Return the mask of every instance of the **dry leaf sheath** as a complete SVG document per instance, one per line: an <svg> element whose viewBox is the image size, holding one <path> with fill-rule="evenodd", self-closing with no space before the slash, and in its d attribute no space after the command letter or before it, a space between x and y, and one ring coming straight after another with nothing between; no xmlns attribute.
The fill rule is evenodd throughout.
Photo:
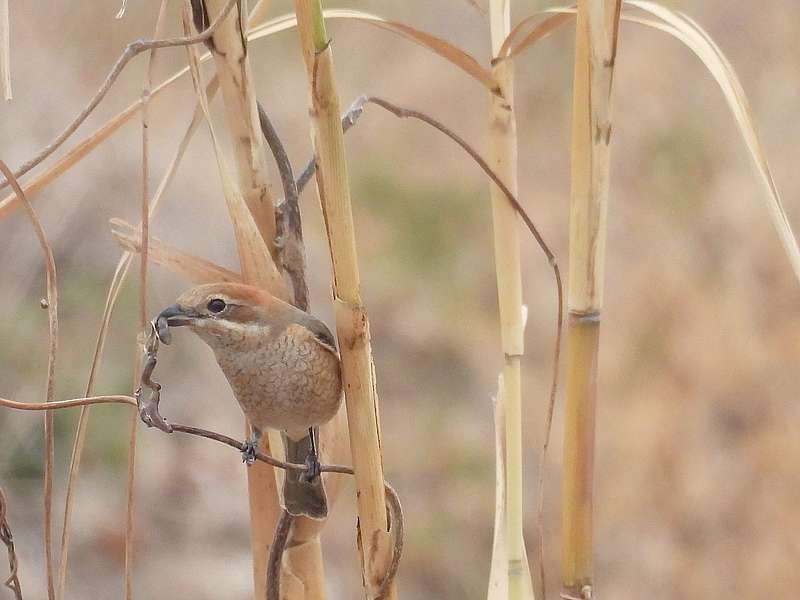
<svg viewBox="0 0 800 600"><path fill-rule="evenodd" d="M568 349L562 492L562 593L568 598L591 598L593 589L593 558L592 537L595 415L600 316L602 311L607 208L609 188L609 167L611 127L610 106L620 12L619 0L581 0L578 5L573 95L572 156L571 185Z"/></svg>

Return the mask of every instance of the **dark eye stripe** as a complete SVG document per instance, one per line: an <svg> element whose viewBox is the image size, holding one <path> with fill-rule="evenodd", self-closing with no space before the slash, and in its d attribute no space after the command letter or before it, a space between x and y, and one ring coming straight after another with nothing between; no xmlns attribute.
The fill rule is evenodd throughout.
<svg viewBox="0 0 800 600"><path fill-rule="evenodd" d="M208 302L207 307L210 312L214 313L218 313L222 311L227 307L225 301L219 298L213 298Z"/></svg>

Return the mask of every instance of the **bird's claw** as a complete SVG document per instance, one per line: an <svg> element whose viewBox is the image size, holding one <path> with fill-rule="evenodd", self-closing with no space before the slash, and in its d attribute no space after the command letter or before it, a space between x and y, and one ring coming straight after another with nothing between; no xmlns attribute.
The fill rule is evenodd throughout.
<svg viewBox="0 0 800 600"><path fill-rule="evenodd" d="M248 467L256 462L257 442L253 440L246 440L243 445L241 452L242 456L242 460Z"/></svg>
<svg viewBox="0 0 800 600"><path fill-rule="evenodd" d="M307 457L305 463L307 470L301 473L300 480L306 483L313 482L321 473L321 467L317 454L311 453Z"/></svg>

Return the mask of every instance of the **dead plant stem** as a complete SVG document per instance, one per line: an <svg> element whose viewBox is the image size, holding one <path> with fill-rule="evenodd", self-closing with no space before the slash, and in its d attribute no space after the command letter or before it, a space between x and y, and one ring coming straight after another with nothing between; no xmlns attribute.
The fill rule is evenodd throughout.
<svg viewBox="0 0 800 600"><path fill-rule="evenodd" d="M224 8L204 32L194 35L176 38L148 40L137 40L128 45L96 93L75 119L49 144L33 157L18 168L13 174L17 177L21 177L50 156L82 124L106 95L124 68L132 58L145 51L161 48L185 46L204 42L209 39L228 13L239 0L229 0ZM0 182L0 189L7 187L10 181L7 176L4 181Z"/></svg>
<svg viewBox="0 0 800 600"><path fill-rule="evenodd" d="M47 239L46 234L35 210L28 200L14 175L3 161L0 161L0 169L25 207L28 216L33 226L45 260L46 274L46 305L48 312L48 362L46 392L46 403L54 401L55 385L55 371L58 342L58 296L56 270L52 249ZM52 507L54 451L53 428L53 413L47 410L44 421L44 535L45 568L49 600L55 600L55 589L53 573L52 540Z"/></svg>

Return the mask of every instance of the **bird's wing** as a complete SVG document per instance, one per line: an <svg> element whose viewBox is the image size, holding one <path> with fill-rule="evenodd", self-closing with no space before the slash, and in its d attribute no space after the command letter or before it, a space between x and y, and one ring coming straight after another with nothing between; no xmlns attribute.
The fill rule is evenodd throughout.
<svg viewBox="0 0 800 600"><path fill-rule="evenodd" d="M315 318L308 316L310 317L299 324L301 325L310 331L313 335L316 342L326 349L334 354L338 357L338 352L335 337L325 323Z"/></svg>

